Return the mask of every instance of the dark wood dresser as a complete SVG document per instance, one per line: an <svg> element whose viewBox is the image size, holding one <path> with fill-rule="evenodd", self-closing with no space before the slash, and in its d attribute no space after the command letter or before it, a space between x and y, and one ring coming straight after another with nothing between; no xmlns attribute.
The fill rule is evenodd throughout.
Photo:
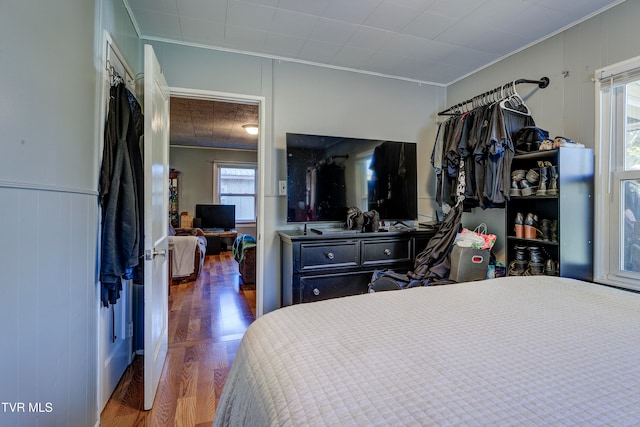
<svg viewBox="0 0 640 427"><path fill-rule="evenodd" d="M322 234L311 232L306 233L296 230L278 231L281 242L281 302L282 306L366 293L374 270L392 270L402 273L412 270L416 254L424 249L436 230L435 229L419 229L366 233L345 232Z"/></svg>

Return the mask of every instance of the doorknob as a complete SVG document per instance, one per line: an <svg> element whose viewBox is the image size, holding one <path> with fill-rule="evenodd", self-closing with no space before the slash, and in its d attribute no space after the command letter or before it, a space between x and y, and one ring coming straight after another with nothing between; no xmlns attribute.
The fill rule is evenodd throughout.
<svg viewBox="0 0 640 427"><path fill-rule="evenodd" d="M153 259L157 256L161 256L166 257L167 255L167 251L168 250L164 249L157 251L154 249L153 251L149 250L145 250L145 260L149 261Z"/></svg>

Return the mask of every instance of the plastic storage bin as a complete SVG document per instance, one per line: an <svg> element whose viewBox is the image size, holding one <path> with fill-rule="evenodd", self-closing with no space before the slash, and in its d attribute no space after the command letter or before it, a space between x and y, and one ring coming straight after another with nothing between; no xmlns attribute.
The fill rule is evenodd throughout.
<svg viewBox="0 0 640 427"><path fill-rule="evenodd" d="M456 246L453 249L451 255L451 267L449 279L458 282L463 282L481 280L486 279L490 256L490 249L478 249Z"/></svg>

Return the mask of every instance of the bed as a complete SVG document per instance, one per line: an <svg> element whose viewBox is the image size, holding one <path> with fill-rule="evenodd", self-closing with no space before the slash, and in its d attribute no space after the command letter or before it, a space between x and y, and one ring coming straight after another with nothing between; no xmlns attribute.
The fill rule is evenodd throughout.
<svg viewBox="0 0 640 427"><path fill-rule="evenodd" d="M638 425L640 421L640 294L571 279L542 276L527 276L367 294L281 308L258 319L245 332L215 413L215 426L320 426L527 425Z"/></svg>

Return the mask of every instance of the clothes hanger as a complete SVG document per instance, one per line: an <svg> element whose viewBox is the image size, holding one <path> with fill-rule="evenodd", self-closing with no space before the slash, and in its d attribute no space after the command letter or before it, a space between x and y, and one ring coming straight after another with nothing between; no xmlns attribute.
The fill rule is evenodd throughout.
<svg viewBox="0 0 640 427"><path fill-rule="evenodd" d="M515 87L516 83L513 81L508 91L512 93L500 102L500 107L504 110L510 111L521 115L530 116L531 114L529 109L524 102L522 98L518 93ZM514 107L511 103L511 101L518 102ZM519 109L515 109L518 107L523 107L524 111Z"/></svg>

